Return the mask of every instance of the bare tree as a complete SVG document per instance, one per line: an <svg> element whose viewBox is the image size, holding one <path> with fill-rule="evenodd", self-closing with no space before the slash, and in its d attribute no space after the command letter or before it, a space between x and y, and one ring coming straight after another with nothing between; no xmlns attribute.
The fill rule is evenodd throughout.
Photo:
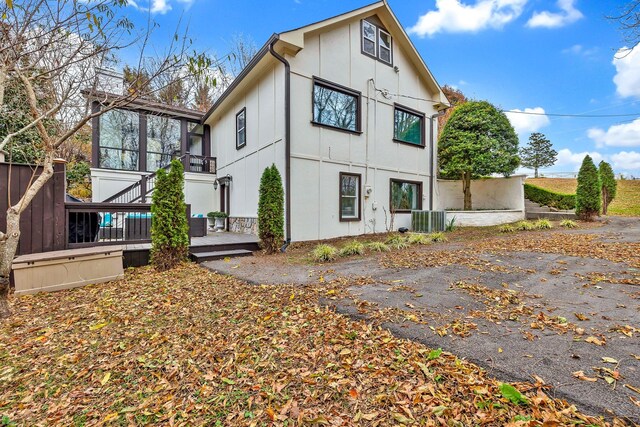
<svg viewBox="0 0 640 427"><path fill-rule="evenodd" d="M241 71L247 66L256 54L258 50L257 46L254 40L249 36L240 33L232 36L230 43L231 47L229 57L230 62L228 71L232 74L234 78L238 76Z"/></svg>
<svg viewBox="0 0 640 427"><path fill-rule="evenodd" d="M632 0L627 3L617 15L607 17L619 23L620 29L623 33L623 37L624 43L629 47L623 48L624 51L629 52L640 43L640 0Z"/></svg>
<svg viewBox="0 0 640 427"><path fill-rule="evenodd" d="M93 118L114 108L125 106L144 93L159 75L178 69L197 74L211 65L207 56L197 53L187 54L191 48L189 39L176 31L159 59L155 58L153 69L145 68L148 79L144 83L137 79L123 93L107 96L95 77L94 68L108 60L114 60L115 54L122 49L138 49L140 60L133 73L140 75L148 49L151 30L157 26L150 19L144 28L136 28L126 17L127 0L96 0L88 1L66 0L0 1L0 110L1 115L5 107L4 97L7 80L17 81L26 95L30 120L20 128L0 137L0 151L16 137L33 129L37 131L43 153L38 176L34 176L20 200L8 200L8 206L5 232L0 232L0 318L9 316L9 275L20 237L20 217L36 195L53 175L53 163L56 152ZM93 98L99 98L103 106L100 112L90 112L82 92L88 90ZM46 120L68 114L63 126L52 129L45 126ZM43 102L38 88L49 85L54 88L51 96Z"/></svg>

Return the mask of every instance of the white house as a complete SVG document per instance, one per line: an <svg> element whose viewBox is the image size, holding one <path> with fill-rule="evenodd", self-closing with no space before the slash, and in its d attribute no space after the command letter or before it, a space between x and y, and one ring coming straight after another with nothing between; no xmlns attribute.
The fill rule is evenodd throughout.
<svg viewBox="0 0 640 427"><path fill-rule="evenodd" d="M266 167L275 164L281 173L285 190L285 210L286 238L295 242L384 231L391 227L391 211L395 211L393 228L410 227L410 210L431 210L438 206L435 175L437 114L449 105L443 92L386 2L379 2L303 27L271 36L250 63L197 124L189 111L170 111L163 120L174 119L174 149L216 166L198 169L187 177L187 203L192 203L192 213L221 210L229 214L229 228L233 231L256 233L258 192L261 175ZM94 134L94 168L92 172L95 200L100 201L148 173L162 164L165 144L159 144L153 153L149 152L150 117L142 105L138 127L132 132L141 134L141 142L131 152L138 150L137 164L107 161L109 145L95 143L105 132ZM106 165L131 168L129 183L121 183L122 172L109 169ZM201 138L202 145L193 146L192 135Z"/></svg>

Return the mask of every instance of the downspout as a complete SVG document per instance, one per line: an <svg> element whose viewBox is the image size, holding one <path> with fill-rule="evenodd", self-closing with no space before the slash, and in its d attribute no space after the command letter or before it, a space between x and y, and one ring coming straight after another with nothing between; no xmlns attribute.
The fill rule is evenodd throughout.
<svg viewBox="0 0 640 427"><path fill-rule="evenodd" d="M435 186L435 166L437 159L437 152L434 152L435 145L434 130L434 120L438 117L442 116L449 107L448 107L430 116L430 151L431 155L430 168L430 184L429 207L430 212L433 210Z"/></svg>
<svg viewBox="0 0 640 427"><path fill-rule="evenodd" d="M290 65L288 61L274 50L274 46L277 41L277 39L269 44L269 52L279 61L284 65L285 71L285 128L284 132L285 152L285 226L286 232L285 241L280 251L284 253L291 242L291 181L290 177L291 155L291 147L290 138L291 122L290 105L291 101L290 90Z"/></svg>

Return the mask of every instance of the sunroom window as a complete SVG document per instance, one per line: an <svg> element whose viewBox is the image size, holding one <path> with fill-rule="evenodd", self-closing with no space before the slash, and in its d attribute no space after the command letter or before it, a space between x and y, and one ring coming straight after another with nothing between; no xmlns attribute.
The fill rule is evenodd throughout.
<svg viewBox="0 0 640 427"><path fill-rule="evenodd" d="M168 165L174 155L179 155L180 151L181 127L180 121L167 117L152 115L148 115L147 120L147 171L154 171Z"/></svg>
<svg viewBox="0 0 640 427"><path fill-rule="evenodd" d="M139 144L139 131L140 127L139 116L137 112L125 110L116 110L115 109L106 112L100 116L99 129L100 129L99 146L99 168L127 170L138 170Z"/></svg>

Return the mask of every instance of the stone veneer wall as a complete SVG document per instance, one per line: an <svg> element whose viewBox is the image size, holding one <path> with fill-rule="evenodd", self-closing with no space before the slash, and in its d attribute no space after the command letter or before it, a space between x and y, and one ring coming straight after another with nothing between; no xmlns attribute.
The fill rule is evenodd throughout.
<svg viewBox="0 0 640 427"><path fill-rule="evenodd" d="M258 235L258 227L257 218L230 217L228 218L229 224L229 231L239 233Z"/></svg>

